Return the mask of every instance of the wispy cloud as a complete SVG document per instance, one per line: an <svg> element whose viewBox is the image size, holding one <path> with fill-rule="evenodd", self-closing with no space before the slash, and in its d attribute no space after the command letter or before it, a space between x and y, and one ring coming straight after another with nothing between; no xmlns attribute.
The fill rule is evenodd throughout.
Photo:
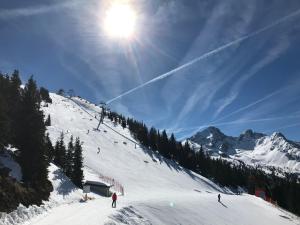
<svg viewBox="0 0 300 225"><path fill-rule="evenodd" d="M300 83L300 78L297 78L290 81L287 85L280 89L267 95L262 98L257 100L230 113L219 119L203 125L177 128L172 127L168 129L168 133L182 134L186 134L186 137L188 137L202 129L211 126L241 125L250 124L248 123L267 122L277 121L294 120L300 118L299 112L297 111L292 113L287 116L267 116L273 114L290 103L298 101L300 97L298 97L300 93L299 87ZM237 115L241 114L238 119L222 122L221 121ZM272 131L276 131L276 129L272 129ZM265 130L265 132L269 132L269 130ZM247 112L243 114L243 112Z"/></svg>
<svg viewBox="0 0 300 225"><path fill-rule="evenodd" d="M284 87L279 89L277 94L270 98L265 100L263 104L256 104L254 108L253 106L251 109L244 110L244 113L240 115L241 120L242 119L251 119L268 115L275 115L287 107L294 104L298 104L300 97L300 91L299 87L300 83L300 79L298 76L298 78L290 80L287 85L284 85Z"/></svg>
<svg viewBox="0 0 300 225"><path fill-rule="evenodd" d="M268 50L266 52L265 56L256 63L246 74L242 75L241 76L232 86L228 96L227 96L219 101L223 103L221 103L214 114L213 118L215 118L220 115L221 112L232 103L237 99L243 86L254 76L262 69L267 66L273 62L277 59L280 58L283 53L287 51L291 44L289 37L285 35L278 39L278 40L276 44Z"/></svg>
<svg viewBox="0 0 300 225"><path fill-rule="evenodd" d="M300 118L300 115L291 115L293 116L288 116L270 117L265 118L249 119L245 119L243 118L231 121L224 122L218 123L212 123L199 126L183 128L179 128L175 130L169 129L168 130L169 133L173 133L176 134L185 132L189 131L193 131L196 132L202 129L206 128L210 126L215 126L219 127L229 125L237 125L253 123L262 122L266 122L275 121L292 119L296 119ZM264 131L266 132L270 131L268 130Z"/></svg>
<svg viewBox="0 0 300 225"><path fill-rule="evenodd" d="M69 0L71 1L66 1L53 4L45 5L38 5L24 8L4 9L0 9L0 18L1 20L5 20L22 17L38 15L46 13L58 11L63 9L70 8L78 4L80 2L77 0Z"/></svg>
<svg viewBox="0 0 300 225"><path fill-rule="evenodd" d="M286 129L300 126L300 123L291 123L293 124L289 124L284 126L278 127L274 129L267 130L266 132L274 132L282 130L286 130Z"/></svg>

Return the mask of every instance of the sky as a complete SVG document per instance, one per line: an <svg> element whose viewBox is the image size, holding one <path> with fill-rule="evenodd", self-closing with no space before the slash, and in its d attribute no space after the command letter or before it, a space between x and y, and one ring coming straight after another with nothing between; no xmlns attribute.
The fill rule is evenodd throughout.
<svg viewBox="0 0 300 225"><path fill-rule="evenodd" d="M159 129L166 129L168 133L174 133L179 140L191 136L198 131L212 125L218 127L227 135L237 136L247 129L270 134L276 131L281 132L289 139L300 141L300 2L296 0L180 0L127 0L136 13L136 27L135 32L130 40L111 38L103 28L103 23L109 3L121 0L0 0L0 72L9 74L15 69L19 70L23 83L33 74L39 84L54 92L61 88L66 90L73 89L76 94L95 103L107 102L110 109L145 122L149 127L153 126Z"/></svg>

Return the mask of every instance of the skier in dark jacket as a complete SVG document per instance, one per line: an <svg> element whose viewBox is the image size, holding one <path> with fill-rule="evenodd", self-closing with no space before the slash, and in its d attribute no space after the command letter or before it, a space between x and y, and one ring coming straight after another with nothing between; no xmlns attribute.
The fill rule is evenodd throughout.
<svg viewBox="0 0 300 225"><path fill-rule="evenodd" d="M218 194L218 202L220 202L221 196L222 195Z"/></svg>
<svg viewBox="0 0 300 225"><path fill-rule="evenodd" d="M116 205L117 197L116 193L113 193L112 198L112 207L115 208L116 208Z"/></svg>

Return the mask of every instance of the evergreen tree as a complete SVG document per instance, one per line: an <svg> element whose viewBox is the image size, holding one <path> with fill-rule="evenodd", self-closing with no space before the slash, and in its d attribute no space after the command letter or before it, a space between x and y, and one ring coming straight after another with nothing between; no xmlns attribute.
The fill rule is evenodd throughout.
<svg viewBox="0 0 300 225"><path fill-rule="evenodd" d="M126 127L126 120L124 119L122 119L122 123L121 124L124 130Z"/></svg>
<svg viewBox="0 0 300 225"><path fill-rule="evenodd" d="M0 93L0 151L3 146L8 144L9 140L9 133L10 128L9 123L9 118L7 114L7 106L6 102Z"/></svg>
<svg viewBox="0 0 300 225"><path fill-rule="evenodd" d="M72 180L75 185L79 187L82 187L83 175L83 169L82 171L83 165L82 147L80 141L80 140L77 136L75 143L74 150L74 165L73 169Z"/></svg>
<svg viewBox="0 0 300 225"><path fill-rule="evenodd" d="M59 140L57 140L54 150L54 163L58 166L62 168L65 173L66 165L66 148L64 142L64 136L63 132L61 132Z"/></svg>
<svg viewBox="0 0 300 225"><path fill-rule="evenodd" d="M169 158L170 158L169 150L168 145L168 137L166 131L164 130L161 135L159 139L158 148L161 154L166 157Z"/></svg>
<svg viewBox="0 0 300 225"><path fill-rule="evenodd" d="M50 115L48 115L46 121L45 122L45 126L51 126L51 119Z"/></svg>
<svg viewBox="0 0 300 225"><path fill-rule="evenodd" d="M148 136L149 141L149 145L153 150L157 150L157 133L156 129L152 127L149 132L149 138Z"/></svg>
<svg viewBox="0 0 300 225"><path fill-rule="evenodd" d="M174 134L172 133L168 143L168 151L169 153L171 158L174 159L176 152L176 140Z"/></svg>
<svg viewBox="0 0 300 225"><path fill-rule="evenodd" d="M17 144L16 136L18 132L17 130L18 128L18 121L22 119L22 115L20 111L21 103L21 95L23 91L20 87L21 83L22 85L19 75L19 71L15 70L10 78L9 83L9 89L7 98L8 108L8 114L10 115L11 121L11 134L12 144Z"/></svg>
<svg viewBox="0 0 300 225"><path fill-rule="evenodd" d="M58 95L64 96L65 94L65 93L64 89L59 89L57 92Z"/></svg>
<svg viewBox="0 0 300 225"><path fill-rule="evenodd" d="M41 99L46 102L48 103L52 103L52 100L49 95L49 92L46 88L42 87L41 86L40 91Z"/></svg>
<svg viewBox="0 0 300 225"><path fill-rule="evenodd" d="M47 168L48 164L46 160L45 153L46 149L44 139L45 141L45 127L44 123L43 114L40 108L40 96L35 82L32 77L31 77L25 87L24 92L21 99L20 110L20 117L18 118L17 135L16 139L17 141L17 146L21 150L20 159L20 163L22 168L23 178L24 182L36 188L47 184L47 180L48 174Z"/></svg>
<svg viewBox="0 0 300 225"><path fill-rule="evenodd" d="M68 147L66 157L66 175L69 177L71 177L73 172L74 160L74 150L73 137L72 135L68 144Z"/></svg>
<svg viewBox="0 0 300 225"><path fill-rule="evenodd" d="M46 154L46 158L49 163L53 161L54 155L54 150L51 140L50 141L49 133L47 133L45 139Z"/></svg>

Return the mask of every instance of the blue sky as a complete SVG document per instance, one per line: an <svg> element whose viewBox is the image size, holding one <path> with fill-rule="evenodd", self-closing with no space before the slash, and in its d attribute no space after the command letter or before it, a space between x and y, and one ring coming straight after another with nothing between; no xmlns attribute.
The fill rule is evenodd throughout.
<svg viewBox="0 0 300 225"><path fill-rule="evenodd" d="M129 0L137 12L137 28L133 39L129 41L109 38L101 26L108 0L0 0L0 70L5 73L19 68L23 81L33 74L38 83L54 92L60 88L75 90L76 94L94 102L108 101L123 93L167 72L183 65L219 47L250 34L249 38L234 44L173 73L168 77L158 80L114 101L109 105L111 109L143 121L148 125L174 132L178 138L187 137L209 125L217 125L225 134L236 135L249 128L260 132L271 133L278 130L293 140L300 140L300 2L296 0L229 0L225 1L207 0ZM252 33L269 26L271 27L256 34Z"/></svg>

